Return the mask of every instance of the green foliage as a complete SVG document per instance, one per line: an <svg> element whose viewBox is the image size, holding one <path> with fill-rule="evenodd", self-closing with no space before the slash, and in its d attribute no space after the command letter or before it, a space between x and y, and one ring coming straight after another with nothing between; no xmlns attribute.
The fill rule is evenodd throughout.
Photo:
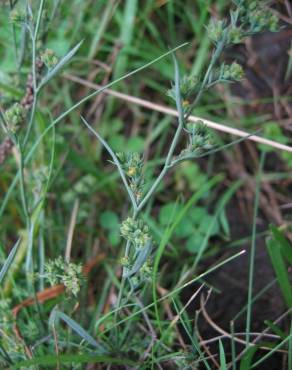
<svg viewBox="0 0 292 370"><path fill-rule="evenodd" d="M267 247L272 264L281 290L285 301L288 308L292 308L292 288L289 276L287 269L287 260L291 265L292 261L292 245L286 241L284 236L279 230L274 227L271 227L273 237L267 240Z"/></svg>
<svg viewBox="0 0 292 370"><path fill-rule="evenodd" d="M118 246L120 242L119 224L119 220L117 214L111 211L106 211L100 214L100 223L102 227L106 230L107 230L108 235L108 239L112 246Z"/></svg>
<svg viewBox="0 0 292 370"><path fill-rule="evenodd" d="M175 230L173 234L179 245L184 245L189 252L194 253L198 252L204 240L210 224L212 219L212 215L207 212L206 208L196 206L188 211L181 222L177 225ZM162 207L159 214L159 222L162 229L168 225L170 216L174 211L179 213L183 209L183 205L178 205L175 203L169 203ZM220 229L218 221L215 221L209 234L209 237L215 236L219 234Z"/></svg>
<svg viewBox="0 0 292 370"><path fill-rule="evenodd" d="M196 317L189 314L181 294L184 288L193 289L194 283L201 284L210 273L241 256L239 252L224 260L219 260L226 251L224 241L232 236L225 206L241 183L234 182L226 192L220 193L228 177L216 174L218 160L214 153L227 149L200 120L190 123L187 118L196 110L205 117L218 114L223 121L225 113L215 103L218 96L213 88L215 84L242 80L243 68L236 62L225 64L223 51L229 46L243 42L245 37L267 29L274 31L278 28L277 19L264 2L236 1L226 9L226 1L171 2L103 1L94 2L74 0L69 5L57 0L30 2L19 0L3 2L0 14L0 79L2 139L13 139L15 157L9 155L1 170L1 245L5 246L22 236L9 253L1 246L2 267L0 277L3 289L0 304L1 321L0 368L40 369L52 367L78 370L91 363L104 368L108 366L147 369L171 367L181 369L199 368L202 362L206 369L211 369L211 362L197 332ZM167 94L178 113L178 119L172 127L170 118L107 98L102 93L113 86L133 96L143 95L154 103L166 104L165 88L173 77L173 82ZM287 306L291 304L287 266L292 260L290 246L278 229L272 229L271 259ZM264 360L289 340L284 329L280 333L270 322L267 327L281 335L281 342L269 343L271 350L257 362ZM223 339L219 343L217 358L223 370L228 367L229 357ZM248 349L240 362L241 370L252 367L253 352ZM284 134L274 125L266 125L265 134L280 138ZM64 284L68 296L54 294L56 288L45 290L48 285ZM230 16L224 20L211 18L210 9L219 16L227 10ZM73 77L86 82L83 87L67 80ZM182 351L181 342L182 329L188 338ZM91 81L102 86L88 93ZM189 40L193 44L188 48L177 40ZM101 145L86 134L88 128ZM202 272L199 264L203 258L206 269ZM96 265L105 254L106 258L102 265ZM207 156L203 162L194 159ZM178 46L169 51L169 44ZM82 271L89 274L86 281ZM84 125L80 124L79 111Z"/></svg>

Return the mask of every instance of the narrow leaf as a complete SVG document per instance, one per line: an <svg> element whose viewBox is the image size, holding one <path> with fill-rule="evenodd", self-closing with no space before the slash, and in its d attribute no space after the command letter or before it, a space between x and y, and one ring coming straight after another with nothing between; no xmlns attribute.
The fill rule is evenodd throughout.
<svg viewBox="0 0 292 370"><path fill-rule="evenodd" d="M267 247L272 264L276 274L279 285L288 308L292 308L292 289L289 278L286 265L284 260L282 256L281 249L279 248L279 244L275 239L271 239L267 241Z"/></svg>
<svg viewBox="0 0 292 370"><path fill-rule="evenodd" d="M281 251L283 255L292 266L292 245L285 237L283 231L282 231L278 228L272 225L271 224L270 229L271 231L275 240L279 243L281 250Z"/></svg>
<svg viewBox="0 0 292 370"><path fill-rule="evenodd" d="M257 350L257 346L251 346L246 352L242 358L241 362L240 363L240 370L251 370L252 360Z"/></svg>
<svg viewBox="0 0 292 370"><path fill-rule="evenodd" d="M20 244L20 240L22 239L18 239L14 246L10 252L4 264L1 269L0 274L0 283L1 283L10 267L12 263L17 252L18 248Z"/></svg>
<svg viewBox="0 0 292 370"><path fill-rule="evenodd" d="M80 41L77 45L66 54L52 69L48 71L47 75L43 78L38 87L38 91L63 68L65 64L67 64L77 51L80 47L83 41Z"/></svg>
<svg viewBox="0 0 292 370"><path fill-rule="evenodd" d="M62 312L56 310L55 313L55 318L58 318L62 320L76 333L83 339L90 344L95 347L100 348L100 346L93 337L84 330L78 323Z"/></svg>
<svg viewBox="0 0 292 370"><path fill-rule="evenodd" d="M131 270L124 275L127 278L137 273L141 268L147 260L150 254L152 249L152 245L151 241L148 241L144 247L142 248L137 257Z"/></svg>
<svg viewBox="0 0 292 370"><path fill-rule="evenodd" d="M105 356L85 354L66 354L58 356L52 355L46 355L34 358L30 360L21 361L13 365L15 369L21 368L23 369L33 365L40 365L53 366L58 364L73 363L77 364L86 363L100 363L114 365L112 364L126 365L130 365L134 366L134 362L128 359L122 359Z"/></svg>
<svg viewBox="0 0 292 370"><path fill-rule="evenodd" d="M219 341L219 345L220 359L220 369L223 370L227 370L226 358L224 348L222 343L220 339Z"/></svg>

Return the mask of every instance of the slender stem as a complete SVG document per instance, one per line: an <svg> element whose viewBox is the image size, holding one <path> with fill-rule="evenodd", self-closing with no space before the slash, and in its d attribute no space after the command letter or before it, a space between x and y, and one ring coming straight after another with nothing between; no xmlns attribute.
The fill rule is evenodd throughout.
<svg viewBox="0 0 292 370"><path fill-rule="evenodd" d="M206 87L212 71L216 62L217 62L224 48L227 36L226 30L223 35L222 39L217 45L215 51L212 56L210 63L204 77L202 84L198 93L195 99L189 108L188 112L185 118L187 120L190 115L191 115L192 111L194 108L198 103Z"/></svg>
<svg viewBox="0 0 292 370"><path fill-rule="evenodd" d="M174 48L155 59L128 73L115 80L100 88L96 90L92 93L86 96L82 99L76 103L66 111L61 114L50 123L46 128L39 136L32 145L29 151L24 160L24 164L27 164L31 159L38 146L39 146L43 139L48 133L52 129L74 110L75 110L87 101L101 93L112 86L125 79L141 71L162 59L168 55L181 48L187 45L189 43L184 43ZM4 211L10 196L11 196L13 190L16 185L20 175L18 171L13 180L0 207L0 218ZM0 116L1 119L1 113Z"/></svg>
<svg viewBox="0 0 292 370"><path fill-rule="evenodd" d="M118 315L119 309L121 305L121 302L125 285L126 280L124 272L125 272L125 268L123 267L121 282L119 293L117 301L117 310L115 314L115 322L117 322ZM129 240L127 240L125 250L124 256L127 258L128 257L130 253L131 243ZM138 214L138 209L137 209L135 210L134 210L132 218L135 219L137 218Z"/></svg>
<svg viewBox="0 0 292 370"><path fill-rule="evenodd" d="M29 226L29 221L30 217L29 213L27 200L26 195L25 185L24 174L24 163L23 152L20 144L18 142L19 160L19 164L20 184L20 192L24 213L26 220L26 221Z"/></svg>
<svg viewBox="0 0 292 370"><path fill-rule="evenodd" d="M207 84L213 68L215 64L219 58L223 50L226 40L227 35L226 31L221 41L217 45L217 47L212 57L208 68L205 74L200 90L197 95L190 107L189 111L185 116L184 114L181 102L180 89L180 84L179 71L176 59L174 56L175 74L175 91L176 105L178 112L178 116L179 124L170 148L166 159L165 164L161 172L158 177L153 184L150 189L141 202L138 207L138 212L143 208L157 188L160 183L168 171L173 165L171 162L172 157L181 133L184 124L188 119L193 109L198 103L205 88Z"/></svg>
<svg viewBox="0 0 292 370"><path fill-rule="evenodd" d="M31 38L32 46L32 71L33 91L33 102L31 110L30 117L26 133L24 138L23 145L24 150L26 145L29 139L33 124L35 116L36 107L37 99L37 89L36 68L36 40L35 35L30 27L28 27Z"/></svg>
<svg viewBox="0 0 292 370"><path fill-rule="evenodd" d="M180 163L187 160L190 160L204 157L217 152L221 151L237 144L247 139L251 136L252 136L256 135L259 131L259 130L255 132L254 133L248 134L244 137L242 137L229 143L225 145L223 145L215 149L210 150L200 154L190 153L182 157L179 157L171 162L170 166L171 168Z"/></svg>
<svg viewBox="0 0 292 370"><path fill-rule="evenodd" d="M257 221L258 210L259 206L260 190L260 183L264 165L265 159L265 152L262 152L260 163L259 170L256 181L255 197L254 210L253 218L252 233L251 248L250 253L249 274L248 291L247 306L246 329L246 348L250 347L249 346L250 340L250 336L251 322L253 290L254 270L255 257L256 245Z"/></svg>
<svg viewBox="0 0 292 370"><path fill-rule="evenodd" d="M38 92L37 85L37 81L36 58L36 44L37 42L39 29L44 6L45 0L41 0L40 2L36 23L34 30L30 27L28 27L29 32L31 37L32 47L32 69L33 91L33 102L28 126L24 140L23 145L24 149L28 141L32 128L35 116L36 107L37 101L37 96Z"/></svg>
<svg viewBox="0 0 292 370"><path fill-rule="evenodd" d="M88 123L81 115L81 118L84 123L87 127L97 138L109 153L118 169L121 178L123 182L130 199L135 213L137 209L137 204L135 198L135 197L129 185L128 184L126 177L119 161L117 157L111 148L107 143Z"/></svg>
<svg viewBox="0 0 292 370"><path fill-rule="evenodd" d="M38 33L41 19L42 14L44 6L45 0L41 0L40 3L40 5L38 11L37 19L35 28L34 33L34 38L36 41Z"/></svg>
<svg viewBox="0 0 292 370"><path fill-rule="evenodd" d="M178 123L179 123L172 142L167 155L164 166L161 172L147 193L142 200L138 207L138 213L144 207L166 174L170 166L172 159L173 154L180 137L183 127L185 121L183 111L181 100L180 87L180 80L178 63L173 53L173 57L175 69L175 91L176 105L178 113Z"/></svg>

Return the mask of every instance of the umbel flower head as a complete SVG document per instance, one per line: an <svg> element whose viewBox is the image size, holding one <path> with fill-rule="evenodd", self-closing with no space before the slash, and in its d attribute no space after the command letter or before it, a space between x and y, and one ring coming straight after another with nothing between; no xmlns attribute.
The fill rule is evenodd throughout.
<svg viewBox="0 0 292 370"><path fill-rule="evenodd" d="M150 240L149 229L147 225L141 220L136 220L130 217L128 217L122 224L120 230L122 236L127 240L131 241L137 249L139 249L145 246L148 241Z"/></svg>
<svg viewBox="0 0 292 370"><path fill-rule="evenodd" d="M45 264L45 276L49 281L51 285L63 284L66 288L67 291L75 296L79 293L81 287L84 282L84 276L82 272L82 268L81 264L78 264L70 262L66 262L61 256L56 259L50 261Z"/></svg>

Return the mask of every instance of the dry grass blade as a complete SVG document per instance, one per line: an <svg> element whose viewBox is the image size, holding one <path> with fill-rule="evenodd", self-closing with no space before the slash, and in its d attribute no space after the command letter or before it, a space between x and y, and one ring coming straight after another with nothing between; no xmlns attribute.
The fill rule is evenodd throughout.
<svg viewBox="0 0 292 370"><path fill-rule="evenodd" d="M250 134L248 132L224 125L199 117L191 115L188 119L193 122L200 120L204 122L207 126L218 131L228 133L235 136L244 137L248 136L247 139L258 143L267 145L283 151L292 152L292 147L282 144L278 142L254 135L247 136ZM117 98L158 112L178 117L178 112L174 109L139 98L109 89L106 89L102 92ZM91 88L100 90L101 86L78 77L69 74L65 74L64 77L70 80Z"/></svg>

